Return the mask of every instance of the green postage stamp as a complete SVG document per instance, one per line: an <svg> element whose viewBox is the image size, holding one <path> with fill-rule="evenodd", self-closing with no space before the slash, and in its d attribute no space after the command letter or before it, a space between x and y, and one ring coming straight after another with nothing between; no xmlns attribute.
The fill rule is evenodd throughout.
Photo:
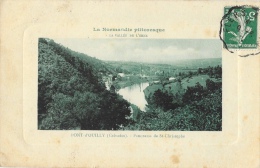
<svg viewBox="0 0 260 168"><path fill-rule="evenodd" d="M234 7L226 7L224 8L223 27L223 40L225 43L225 47L229 49L256 49L258 45L257 43L258 25L257 21L258 13L258 8L253 7L249 6L236 6Z"/></svg>

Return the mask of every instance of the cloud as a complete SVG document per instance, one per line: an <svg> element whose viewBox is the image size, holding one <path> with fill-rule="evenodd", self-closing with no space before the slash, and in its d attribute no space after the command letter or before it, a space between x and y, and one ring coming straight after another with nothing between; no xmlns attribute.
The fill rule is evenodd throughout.
<svg viewBox="0 0 260 168"><path fill-rule="evenodd" d="M160 62L169 63L176 60L185 59L213 58L221 56L221 43L217 40L190 40L168 39L170 40L162 39L99 39L57 39L57 42L76 51L84 53L102 60L126 61L147 62Z"/></svg>
<svg viewBox="0 0 260 168"><path fill-rule="evenodd" d="M194 58L200 54L196 49L192 48L181 49L176 46L169 46L165 47L150 47L146 49L141 48L137 48L132 51L128 51L128 56L132 55L131 59L133 59L136 61L159 62L158 61L162 62L169 61L176 59L183 59Z"/></svg>

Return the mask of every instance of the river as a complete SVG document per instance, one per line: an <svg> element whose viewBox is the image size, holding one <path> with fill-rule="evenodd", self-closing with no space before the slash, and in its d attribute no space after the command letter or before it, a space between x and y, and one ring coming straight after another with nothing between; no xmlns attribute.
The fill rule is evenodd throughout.
<svg viewBox="0 0 260 168"><path fill-rule="evenodd" d="M116 92L121 95L122 95L124 99L137 106L141 109L139 110L145 111L145 109L147 102L145 98L145 96L143 91L148 85L149 87L149 82L143 82L145 83L136 84L123 88Z"/></svg>

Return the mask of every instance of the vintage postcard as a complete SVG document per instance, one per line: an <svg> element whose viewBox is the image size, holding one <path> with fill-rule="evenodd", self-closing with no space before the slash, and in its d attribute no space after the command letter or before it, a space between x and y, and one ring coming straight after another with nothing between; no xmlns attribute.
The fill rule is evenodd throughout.
<svg viewBox="0 0 260 168"><path fill-rule="evenodd" d="M116 130L150 131L222 131L222 66L221 41L213 39L141 39L132 38L80 39L59 39L39 38L38 45L38 121L38 130ZM109 36L127 36L128 34L113 32ZM124 31L124 29L113 29L117 31Z"/></svg>
<svg viewBox="0 0 260 168"><path fill-rule="evenodd" d="M260 57L259 13L260 3L256 1L241 2L233 1L75 1L6 1L0 3L1 13L0 17L1 59L0 93L1 99L0 166L23 167L195 167L260 167L259 93Z"/></svg>

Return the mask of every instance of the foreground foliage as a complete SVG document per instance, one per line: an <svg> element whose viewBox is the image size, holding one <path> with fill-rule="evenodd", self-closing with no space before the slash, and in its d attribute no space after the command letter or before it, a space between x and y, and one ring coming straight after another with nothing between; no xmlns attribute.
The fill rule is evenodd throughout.
<svg viewBox="0 0 260 168"><path fill-rule="evenodd" d="M118 94L107 91L104 84L102 82L100 74L105 72L108 73L113 73L110 69L100 61L80 53L75 52L56 43L52 40L44 39L39 39L38 52L38 126L39 129L54 129L58 130L63 129L78 129L101 130L105 130L118 129L121 124L125 124L129 121L125 118L130 114L129 103L120 96Z"/></svg>
<svg viewBox="0 0 260 168"><path fill-rule="evenodd" d="M139 118L122 129L127 130L170 130L193 131L222 131L222 81L215 82L207 78L206 82L206 86L204 88L200 83L196 83L196 85L191 87L187 87L187 89L179 89L179 91L174 93L168 90L163 88L157 90L150 95L149 98L146 97L149 104L147 112L139 113ZM210 74L217 76L219 79L221 70L215 72L219 74ZM219 65L216 69L220 69Z"/></svg>

